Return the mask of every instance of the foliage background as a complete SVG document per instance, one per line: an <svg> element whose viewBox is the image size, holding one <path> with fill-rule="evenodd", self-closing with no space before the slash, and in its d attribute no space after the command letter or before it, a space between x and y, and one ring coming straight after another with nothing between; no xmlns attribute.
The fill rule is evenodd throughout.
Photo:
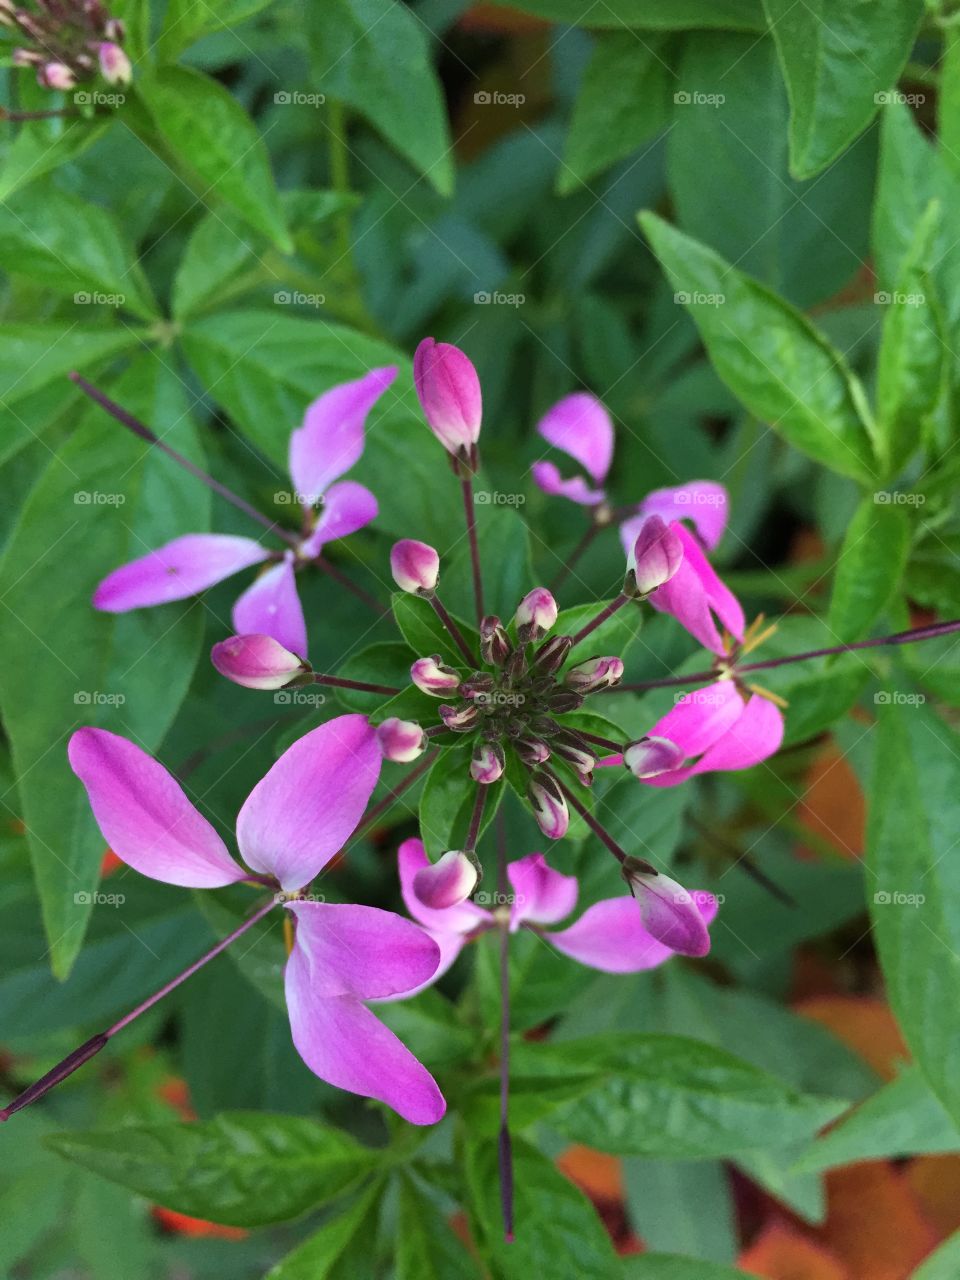
<svg viewBox="0 0 960 1280"><path fill-rule="evenodd" d="M483 380L489 507L482 530L496 604L509 613L524 585L548 579L582 532L577 515L531 486L535 419L560 395L584 385L603 398L619 423L613 497L627 503L658 486L700 476L728 485L733 515L720 563L749 610L784 615L767 657L960 613L955 395L960 257L960 58L949 11L907 0L672 0L526 0L514 10L455 1L123 0L135 80L115 109L2 127L0 537L0 809L0 1068L11 1093L190 961L232 918L229 892L212 908L120 869L100 883L104 851L64 752L78 723L102 723L191 768L190 791L221 828L277 750L316 721L311 708L265 702L214 677L205 652L229 630L230 585L195 601L118 617L93 613L89 595L109 568L183 531L247 532L237 515L88 405L64 375L77 368L258 506L284 516L286 439L310 398L373 365L398 360L402 377L374 414L358 476L379 495L379 523L338 552L340 565L383 594L389 541L415 535L448 550L445 582L465 555L454 487L417 411L407 354L425 332L465 346ZM273 991L283 954L276 936L205 971L67 1086L0 1132L0 1270L16 1277L530 1275L717 1280L737 1274L939 1279L958 1272L959 1119L960 875L957 869L959 647L951 642L786 669L767 683L789 699L787 750L768 767L656 793L623 781L600 797L607 818L725 897L712 959L631 978L597 978L533 949L514 953L517 1029L551 1028L550 1044L520 1044L515 1073L520 1241L500 1246L486 1074L497 1016L491 954L392 1017L455 1100L458 1118L416 1134L318 1083L297 1059ZM371 628L349 599L318 579L308 604L316 669L337 669L392 630ZM416 826L411 803L353 849L334 891L383 906L396 904L394 849ZM691 655L677 629L655 618L631 652L630 679L657 678ZM595 544L566 603L615 591L623 562L614 536ZM562 854L592 900L611 890L598 846L583 837ZM4 101L29 112L58 100L7 68ZM620 722L639 733L664 706L656 697L618 701ZM509 814L516 857L540 844L518 806ZM744 869L754 863L794 901L785 906ZM643 1055L650 1033L686 1036ZM154 1207L228 1225L219 1232ZM859 1103L826 1138L817 1128ZM93 907L96 888L125 902ZM448 1222L477 1242L468 1255Z"/></svg>

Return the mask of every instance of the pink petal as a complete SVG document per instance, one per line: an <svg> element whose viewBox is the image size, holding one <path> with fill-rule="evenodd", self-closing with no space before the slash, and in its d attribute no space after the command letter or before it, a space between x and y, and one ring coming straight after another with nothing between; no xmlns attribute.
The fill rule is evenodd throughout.
<svg viewBox="0 0 960 1280"><path fill-rule="evenodd" d="M640 918L649 933L670 949L686 956L701 957L709 953L710 941L699 899L666 874L631 874L630 881Z"/></svg>
<svg viewBox="0 0 960 1280"><path fill-rule="evenodd" d="M180 537L115 570L100 583L93 596L93 606L105 612L123 612L135 608L157 605L186 598L198 593L249 566L266 560L272 552L253 539L221 534L189 534Z"/></svg>
<svg viewBox="0 0 960 1280"><path fill-rule="evenodd" d="M475 864L461 851L452 850L443 854L438 861L418 870L414 876L413 891L421 903L431 910L445 910L465 902L476 887L478 877Z"/></svg>
<svg viewBox="0 0 960 1280"><path fill-rule="evenodd" d="M659 610L673 615L693 636L714 653L724 654L725 648L714 617L738 640L743 640L745 621L742 608L734 595L722 582L708 561L697 541L681 524L675 522L671 527L676 531L683 545L683 560L673 577L649 596L649 603Z"/></svg>
<svg viewBox="0 0 960 1280"><path fill-rule="evenodd" d="M723 485L709 481L695 481L687 484L655 490L644 498L638 509L638 515L621 525L621 537L626 551L645 517L655 513L668 522L686 520L691 521L707 550L713 550L719 544L728 519L728 494Z"/></svg>
<svg viewBox="0 0 960 1280"><path fill-rule="evenodd" d="M648 736L667 739L675 744L687 758L701 755L716 743L736 722L742 714L744 703L732 680L720 680L702 688L684 693L677 699L673 708L650 728Z"/></svg>
<svg viewBox="0 0 960 1280"><path fill-rule="evenodd" d="M377 781L382 758L375 732L362 714L350 714L329 721L294 742L250 793L237 818L237 839L242 856L253 869L276 876L285 892L300 889L311 881L347 841L359 823Z"/></svg>
<svg viewBox="0 0 960 1280"><path fill-rule="evenodd" d="M708 750L694 767L694 772L730 771L748 768L775 754L779 750L784 734L784 722L782 714L775 704L758 694L753 694L748 700L739 718L716 744Z"/></svg>
<svg viewBox="0 0 960 1280"><path fill-rule="evenodd" d="M431 336L420 341L414 356L413 371L415 388L428 424L445 448L453 454L468 450L478 440L482 422L482 392L475 368L467 355L453 344L437 343Z"/></svg>
<svg viewBox="0 0 960 1280"><path fill-rule="evenodd" d="M412 1124L435 1124L444 1114L446 1104L432 1076L385 1025L354 996L324 996L314 989L315 976L310 958L298 939L285 968L285 989L293 1041L304 1062L319 1077L337 1088L384 1102Z"/></svg>
<svg viewBox="0 0 960 1280"><path fill-rule="evenodd" d="M603 483L610 468L614 445L614 427L608 412L597 398L586 392L578 392L561 399L542 417L537 427L538 433L552 445L565 452L579 462L598 485Z"/></svg>
<svg viewBox="0 0 960 1280"><path fill-rule="evenodd" d="M358 379L333 387L310 404L306 411L302 426L291 433L289 449L289 469L299 501L304 505L315 505L326 492L330 484L351 468L363 453L365 422L370 409L396 377L396 366L375 369Z"/></svg>
<svg viewBox="0 0 960 1280"><path fill-rule="evenodd" d="M604 900L588 908L578 920L566 930L550 933L547 938L558 950L585 965L608 973L629 973L655 968L676 954L669 946L653 937L644 925L636 902L631 896ZM691 894L706 924L714 918L717 908L716 900L709 894L695 892Z"/></svg>
<svg viewBox="0 0 960 1280"><path fill-rule="evenodd" d="M312 532L302 545L301 553L306 559L318 555L326 544L349 535L372 522L378 516L378 504L376 498L365 486L353 481L344 481L331 487L325 495L321 514Z"/></svg>
<svg viewBox="0 0 960 1280"><path fill-rule="evenodd" d="M697 694L689 694L651 731L659 733L670 718L675 717L666 736L671 736L683 749L686 757L701 757L693 763L642 781L646 785L660 787L676 785L698 774L748 768L774 754L780 747L784 731L783 717L775 705L759 695L752 695L745 704L735 690L736 702L721 688L732 682L722 681L696 692L702 695L721 699L713 707L684 700L696 698ZM737 714L731 719L731 710L737 706ZM677 733L684 741L678 742Z"/></svg>
<svg viewBox="0 0 960 1280"><path fill-rule="evenodd" d="M580 505L591 506L600 505L607 496L602 488L592 489L581 475L565 481L555 464L549 461L539 461L532 464L531 471L534 481L543 492L553 496L562 496Z"/></svg>
<svg viewBox="0 0 960 1280"><path fill-rule="evenodd" d="M220 836L189 800L180 785L162 765L129 740L102 729L82 728L72 735L68 748L69 764L85 786L93 813L108 845L116 855L143 875L174 885L196 888L217 888L244 879L246 873L230 855Z"/></svg>
<svg viewBox="0 0 960 1280"><path fill-rule="evenodd" d="M232 622L237 635L260 634L270 636L286 649L302 658L306 658L308 641L302 606L297 592L292 552L287 552L283 561L272 566L260 575L235 602L232 613Z"/></svg>
<svg viewBox="0 0 960 1280"><path fill-rule="evenodd" d="M425 906L419 899L414 891L413 883L417 873L431 864L421 840L417 838L410 838L403 842L398 851L398 867L403 901L411 916L430 930L435 939L442 934L464 935L483 925L489 926L493 921L490 913L468 900L452 907L436 909Z"/></svg>
<svg viewBox="0 0 960 1280"><path fill-rule="evenodd" d="M511 908L510 930L515 931L524 921L543 925L556 923L565 918L575 908L578 892L577 877L563 874L549 867L541 853L532 853L507 865L507 875L514 892L514 901Z"/></svg>

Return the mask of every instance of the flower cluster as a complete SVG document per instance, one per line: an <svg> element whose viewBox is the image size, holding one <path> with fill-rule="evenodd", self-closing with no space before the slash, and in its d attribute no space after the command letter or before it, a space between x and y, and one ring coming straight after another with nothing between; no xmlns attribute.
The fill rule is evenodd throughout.
<svg viewBox="0 0 960 1280"><path fill-rule="evenodd" d="M110 15L99 0L36 0L36 8L30 9L17 5L11 0L0 0L0 24L16 30L23 42L12 51L13 66L35 66L39 85L54 90L67 91L99 74L110 85L129 83L132 73L130 61L123 49L124 31L123 23Z"/></svg>

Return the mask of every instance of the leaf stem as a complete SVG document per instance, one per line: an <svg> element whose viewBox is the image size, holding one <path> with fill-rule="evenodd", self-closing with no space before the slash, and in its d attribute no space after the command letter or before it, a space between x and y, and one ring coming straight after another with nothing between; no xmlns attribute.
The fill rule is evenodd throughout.
<svg viewBox="0 0 960 1280"><path fill-rule="evenodd" d="M512 1243L514 1239L514 1195L512 1143L509 1125L510 1041L509 916L499 922L499 955L501 1010L500 1045L500 1123L498 1135L498 1161L501 1202L505 1242ZM505 902L509 887L507 872L507 844L502 809L497 816L498 853L497 874L498 898Z"/></svg>

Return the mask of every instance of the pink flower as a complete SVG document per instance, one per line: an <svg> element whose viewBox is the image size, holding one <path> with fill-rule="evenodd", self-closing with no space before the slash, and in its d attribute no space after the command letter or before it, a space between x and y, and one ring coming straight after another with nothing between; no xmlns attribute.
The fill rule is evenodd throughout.
<svg viewBox="0 0 960 1280"><path fill-rule="evenodd" d="M106 81L111 84L128 84L132 77L132 68L129 58L120 46L113 42L100 42L97 46L97 55L101 73Z"/></svg>
<svg viewBox="0 0 960 1280"><path fill-rule="evenodd" d="M425 750L426 738L421 726L415 722L392 717L385 720L377 727L376 732L384 759L398 763L409 763L418 758Z"/></svg>
<svg viewBox="0 0 960 1280"><path fill-rule="evenodd" d="M640 526L633 546L628 556L628 568L632 572L636 595L646 597L673 578L682 564L684 552L684 546L678 534L679 524L665 525L661 517L655 514L645 518Z"/></svg>
<svg viewBox="0 0 960 1280"><path fill-rule="evenodd" d="M423 542L410 539L402 539L392 546L390 558L392 576L399 589L407 593L428 595L435 590L439 578L440 558L436 550Z"/></svg>
<svg viewBox="0 0 960 1280"><path fill-rule="evenodd" d="M581 505L596 506L606 501L606 493L603 487L612 461L614 442L614 428L608 412L599 400L590 393L578 392L564 397L546 413L537 426L538 433L552 445L566 453L581 465L594 483L593 489L581 476L564 481L556 465L548 460L534 463L531 470L536 484L546 493L565 497Z"/></svg>
<svg viewBox="0 0 960 1280"><path fill-rule="evenodd" d="M743 641L745 626L743 610L736 598L721 580L708 561L696 538L676 521L671 527L683 547L683 559L673 576L648 596L649 603L659 611L671 614L702 644L720 657L727 653L727 647L717 626L718 622L737 641Z"/></svg>
<svg viewBox="0 0 960 1280"><path fill-rule="evenodd" d="M370 409L396 377L396 368L385 367L325 392L307 408L302 426L292 432L289 450L289 468L296 495L313 526L297 547L279 555L252 538L220 534L186 534L113 571L97 588L92 601L98 609L118 613L187 598L255 564L274 561L237 600L233 612L233 628L240 635L267 634L301 659L307 656L306 625L295 582L296 568L320 555L324 546L369 524L377 516L377 500L367 488L353 481L337 481L362 456L365 422ZM322 510L316 518L311 508L322 501Z"/></svg>
<svg viewBox="0 0 960 1280"><path fill-rule="evenodd" d="M530 929L557 950L591 968L610 973L631 973L655 968L677 953L703 955L710 945L706 927L717 914L717 901L709 892L687 892L667 876L661 877L669 908L661 912L625 894L595 903L564 929L547 929L560 923L574 911L578 896L578 879L550 869L541 853L532 853L508 865L507 872L512 891L509 903L509 930ZM416 877L429 862L421 841L412 837L399 846L398 862L402 894L410 915L422 925L438 945L442 957L436 973L425 985L430 985L449 969L467 941L495 927L495 914L473 902L464 902L446 909L432 909L420 900L416 890ZM679 927L670 892L674 892L687 929ZM688 914L691 903L699 922L692 926ZM668 932L676 945L670 945L658 934Z"/></svg>
<svg viewBox="0 0 960 1280"><path fill-rule="evenodd" d="M692 524L698 537L707 550L714 550L720 541L726 525L728 506L728 496L725 487L712 481L694 481L682 485L662 488L651 492L640 503L636 514L621 525L620 534L625 553L629 556L636 537L645 519L652 515L658 515L667 523L686 520Z"/></svg>
<svg viewBox="0 0 960 1280"><path fill-rule="evenodd" d="M415 388L428 424L445 449L454 456L468 456L479 437L482 419L482 394L476 370L467 355L455 346L428 337L422 340L415 351L413 370Z"/></svg>
<svg viewBox="0 0 960 1280"><path fill-rule="evenodd" d="M404 994L432 979L441 957L438 947L424 932L395 914L371 907L293 899L282 903L296 921L295 941L285 969L285 991L294 1045L313 1073L336 1087L384 1102L413 1124L435 1123L446 1107L432 1076L366 1006L365 1001ZM378 779L381 759L375 733L362 715L346 715L330 721L302 737L284 753L248 796L236 821L237 846L248 867L274 879L286 892L295 893L311 882L345 844L360 821ZM68 748L71 766L84 785L103 837L122 861L155 880L193 888L215 888L241 881L250 876L166 769L129 740L100 729L84 728L73 734Z"/></svg>
<svg viewBox="0 0 960 1280"><path fill-rule="evenodd" d="M552 594L546 588L538 587L532 590L521 600L515 615L518 638L521 644L538 640L555 625L558 617L558 607Z"/></svg>

